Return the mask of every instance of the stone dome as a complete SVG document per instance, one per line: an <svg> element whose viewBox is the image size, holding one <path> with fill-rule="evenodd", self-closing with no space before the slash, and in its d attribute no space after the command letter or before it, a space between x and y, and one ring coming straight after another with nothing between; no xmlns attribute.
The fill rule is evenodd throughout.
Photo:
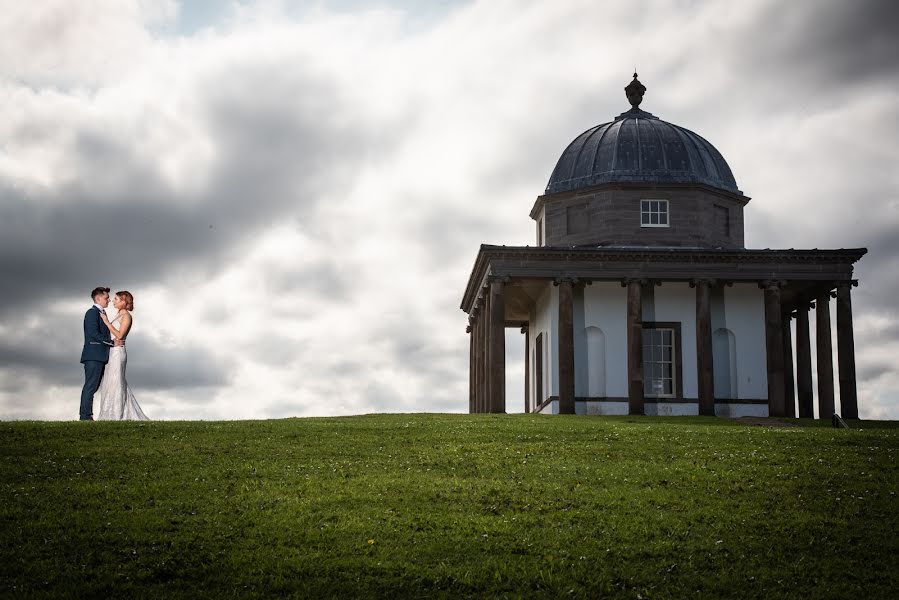
<svg viewBox="0 0 899 600"><path fill-rule="evenodd" d="M598 125L584 132L568 145L553 171L546 189L547 194L570 191L607 183L650 183L654 184L681 183L701 184L740 195L734 176L720 152L709 142L692 131L667 122L639 108L645 88L638 80L635 72L634 79L625 89L633 108L623 113L610 122Z"/></svg>

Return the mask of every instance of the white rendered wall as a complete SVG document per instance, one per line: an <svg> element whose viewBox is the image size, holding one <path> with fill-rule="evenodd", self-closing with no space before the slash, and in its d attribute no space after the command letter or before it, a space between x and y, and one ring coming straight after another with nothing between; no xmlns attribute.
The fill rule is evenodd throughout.
<svg viewBox="0 0 899 600"><path fill-rule="evenodd" d="M755 284L734 284L733 287L724 287L724 326L734 333L736 347L737 391L737 399L767 399L767 366L763 291ZM767 405L764 412L767 416Z"/></svg>
<svg viewBox="0 0 899 600"><path fill-rule="evenodd" d="M588 365L588 350L586 336L584 312L584 299L583 286L573 286L573 296L572 319L573 329L574 363L575 397L581 397L588 396L588 373L590 365Z"/></svg>
<svg viewBox="0 0 899 600"><path fill-rule="evenodd" d="M627 377L627 299L626 290L617 282L597 282L584 288L584 319L582 329L591 326L600 328L604 334L605 346L605 393L607 397L626 398L628 394ZM590 413L588 407L588 414L609 414L607 413Z"/></svg>
<svg viewBox="0 0 899 600"><path fill-rule="evenodd" d="M536 347L536 339L538 335L543 334L543 381L544 391L536 390L536 364L532 364L530 375L534 401L532 406L536 407L548 397L558 394L558 351L556 338L558 327L558 288L548 281L536 304L534 319L529 325L529 340L530 344L529 355L538 362L542 358L533 354Z"/></svg>
<svg viewBox="0 0 899 600"><path fill-rule="evenodd" d="M644 294L643 321L679 322L681 326L681 350L683 398L698 398L696 332L696 290L689 287L688 283L665 283L660 286L655 286L651 294Z"/></svg>
<svg viewBox="0 0 899 600"><path fill-rule="evenodd" d="M597 327L603 332L605 347L605 398L626 398L628 394L627 377L627 292L619 282L597 282L583 288L583 300L575 298L574 324L576 397L589 396L587 386L589 368L585 332L586 327ZM713 328L724 327L735 335L737 399L767 399L767 371L763 292L754 284L736 284L723 288L723 303L714 303ZM695 309L695 290L686 283L663 283L644 296L644 321L681 323L682 390L684 399L698 398ZM530 375L532 406L536 407L549 396L558 396L558 288L548 282L536 303L536 309L530 325L528 357L533 361L537 335L543 334L544 392L536 390L536 366L532 361ZM698 415L698 406L694 403L668 403L662 402L646 402L646 414L671 415ZM763 404L734 404L716 404L716 414L723 416L768 416L768 406ZM577 414L627 414L627 402L576 402ZM551 403L542 412L558 412L558 407Z"/></svg>

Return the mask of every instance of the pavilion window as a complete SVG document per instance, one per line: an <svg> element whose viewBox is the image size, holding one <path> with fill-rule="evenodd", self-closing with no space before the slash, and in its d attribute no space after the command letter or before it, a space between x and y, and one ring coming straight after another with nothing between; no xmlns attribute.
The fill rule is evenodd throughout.
<svg viewBox="0 0 899 600"><path fill-rule="evenodd" d="M643 330L643 356L644 388L646 397L676 397L676 343L675 328L649 328Z"/></svg>
<svg viewBox="0 0 899 600"><path fill-rule="evenodd" d="M645 199L641 201L641 227L669 227L669 205L668 200L660 199Z"/></svg>

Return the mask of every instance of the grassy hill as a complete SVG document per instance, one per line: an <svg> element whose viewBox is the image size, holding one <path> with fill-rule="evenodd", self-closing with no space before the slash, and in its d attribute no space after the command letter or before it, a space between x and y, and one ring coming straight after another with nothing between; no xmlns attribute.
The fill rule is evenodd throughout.
<svg viewBox="0 0 899 600"><path fill-rule="evenodd" d="M836 430L809 421L786 427L755 426L731 420L704 418L628 418L411 414L247 422L56 423L0 423L0 596L269 597L279 595L347 597L505 596L661 598L709 597L888 598L899 590L899 430L896 423L862 423L862 429Z"/></svg>

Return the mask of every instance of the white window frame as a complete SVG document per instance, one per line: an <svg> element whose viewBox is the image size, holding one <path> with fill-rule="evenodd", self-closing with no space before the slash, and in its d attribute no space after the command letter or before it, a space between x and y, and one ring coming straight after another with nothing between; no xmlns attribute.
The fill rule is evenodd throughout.
<svg viewBox="0 0 899 600"><path fill-rule="evenodd" d="M677 398L678 373L677 368L677 356L678 346L676 329L668 327L651 327L643 330L650 333L650 338L655 334L659 334L668 333L670 337L670 356L667 360L661 355L657 357L651 351L652 356L647 360L645 356L646 350L644 350L643 366L644 372L644 393L645 397L652 398ZM663 393L658 393L651 389L649 389L653 380L649 372L652 364L667 365L670 370L671 392L667 394ZM661 380L668 379L667 377L663 377ZM658 349L665 348L660 345Z"/></svg>
<svg viewBox="0 0 899 600"><path fill-rule="evenodd" d="M640 199L640 215L641 227L646 228L666 228L670 227L670 218L669 201L666 199ZM658 223L651 223L652 215L656 215ZM665 223L661 223L663 214ZM653 203L659 203L654 205Z"/></svg>

